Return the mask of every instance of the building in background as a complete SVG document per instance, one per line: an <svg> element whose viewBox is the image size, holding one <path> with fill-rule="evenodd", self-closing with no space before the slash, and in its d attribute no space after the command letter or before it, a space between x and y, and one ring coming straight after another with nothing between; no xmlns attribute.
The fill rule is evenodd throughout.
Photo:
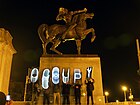
<svg viewBox="0 0 140 105"><path fill-rule="evenodd" d="M5 92L3 93L8 94L9 82L10 80L11 68L13 56L14 53L15 55L16 51L13 46L12 43L12 39L13 39L11 35L8 31L3 28L0 28L0 91Z"/></svg>

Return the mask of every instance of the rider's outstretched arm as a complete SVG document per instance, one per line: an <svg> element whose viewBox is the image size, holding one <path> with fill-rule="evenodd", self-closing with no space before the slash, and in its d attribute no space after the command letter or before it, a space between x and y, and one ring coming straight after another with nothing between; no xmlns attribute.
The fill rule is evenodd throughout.
<svg viewBox="0 0 140 105"><path fill-rule="evenodd" d="M85 7L83 10L73 11L72 12L73 15L78 13L87 12L87 9Z"/></svg>

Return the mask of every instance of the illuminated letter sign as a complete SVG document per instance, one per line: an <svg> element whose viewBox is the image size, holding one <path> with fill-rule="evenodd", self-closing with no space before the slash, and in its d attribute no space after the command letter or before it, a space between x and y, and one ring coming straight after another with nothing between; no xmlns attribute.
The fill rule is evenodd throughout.
<svg viewBox="0 0 140 105"><path fill-rule="evenodd" d="M50 71L49 69L45 69L42 74L42 88L47 89L48 89L50 80ZM54 67L52 70L52 76L51 74L52 78L52 82L53 84L57 84L61 81L59 80L60 78L60 71L58 67ZM32 83L33 83L37 82L38 78L39 72L37 68L33 68L31 72L30 79ZM63 68L62 73L62 79L63 83L69 82L70 80L70 69L66 70L66 72ZM75 84L77 79L78 80L82 78L82 74L80 70L81 69L74 69L74 76L73 74L74 78L74 82ZM92 77L92 75L93 67L89 67L85 70L87 71L86 73L86 77L88 78Z"/></svg>
<svg viewBox="0 0 140 105"><path fill-rule="evenodd" d="M75 83L77 79L81 79L81 74L80 69L74 69L74 83Z"/></svg>
<svg viewBox="0 0 140 105"><path fill-rule="evenodd" d="M32 69L30 79L32 83L35 83L38 79L38 70L39 69L36 68Z"/></svg>
<svg viewBox="0 0 140 105"><path fill-rule="evenodd" d="M68 76L63 75L65 74L65 70L63 68L62 75L62 79L63 83L65 83L69 81L69 70L68 68L67 75Z"/></svg>
<svg viewBox="0 0 140 105"><path fill-rule="evenodd" d="M58 84L59 82L59 68L58 67L54 67L52 70L52 81L54 84Z"/></svg>
<svg viewBox="0 0 140 105"><path fill-rule="evenodd" d="M50 71L49 69L45 69L43 72L42 79L42 86L45 90L46 89L49 87L49 83Z"/></svg>
<svg viewBox="0 0 140 105"><path fill-rule="evenodd" d="M87 70L87 76L85 77L90 78L91 77L93 68L92 67L88 67Z"/></svg>

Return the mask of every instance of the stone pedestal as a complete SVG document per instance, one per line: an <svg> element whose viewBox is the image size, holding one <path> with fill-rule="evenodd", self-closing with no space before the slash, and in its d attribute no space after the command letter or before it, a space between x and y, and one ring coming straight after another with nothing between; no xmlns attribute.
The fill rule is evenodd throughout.
<svg viewBox="0 0 140 105"><path fill-rule="evenodd" d="M105 102L103 94L102 77L101 70L100 57L99 57L96 55L60 55L62 56L58 55L48 55L45 57L41 57L40 60L40 64L39 71L41 75L43 71L43 70L47 68L48 69L50 69L50 72L53 68L54 67L58 67L60 71L60 76L62 76L62 70L65 69L69 68L70 70L70 80L72 84L73 82L74 69L80 69L80 70L82 74L82 93L86 93L86 87L84 83L84 82L86 78L86 74L88 66L89 67L93 67L92 76L95 80L95 85L94 83L95 89L93 93L94 95L94 103L99 104L104 104ZM82 103L86 103L86 94L84 97L84 94L81 98Z"/></svg>
<svg viewBox="0 0 140 105"><path fill-rule="evenodd" d="M2 28L0 28L0 91L5 92L3 93L8 94L9 83L11 71L11 66L12 62L13 54L17 52L16 51L13 46L12 43L12 37L8 31Z"/></svg>

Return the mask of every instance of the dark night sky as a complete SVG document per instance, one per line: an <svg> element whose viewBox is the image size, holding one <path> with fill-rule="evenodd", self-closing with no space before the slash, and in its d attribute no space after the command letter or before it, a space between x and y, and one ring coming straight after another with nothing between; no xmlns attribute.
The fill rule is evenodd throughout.
<svg viewBox="0 0 140 105"><path fill-rule="evenodd" d="M42 50L41 41L38 36L37 31L38 26L43 23L50 25L57 23L55 19L58 12L59 7L64 7L70 10L77 10L82 9L86 7L88 10L88 12L94 12L95 16L92 20L88 20L88 27L94 27L96 34L96 39L91 45L90 40L90 34L82 43L82 54L98 54L101 58L101 64L103 79L103 86L104 90L108 90L110 93L110 97L109 95L110 100L114 101L117 99L123 100L123 93L121 89L121 85L126 84L130 89L131 87L135 98L140 98L140 90L139 92L140 87L139 83L140 79L137 73L138 65L137 53L135 39L140 33L140 0L101 0L103 1L97 0L37 0L39 1L31 0L25 1L13 0L9 1L7 0L0 3L0 26L6 29L10 32L13 37L13 44L16 50L17 50L17 54L14 55L12 67L12 72L11 79L14 81L25 81L25 75L27 72L28 67L39 67L39 57L41 56ZM60 50L65 54L76 54L76 50L74 41L70 41L60 45L58 48Z"/></svg>

